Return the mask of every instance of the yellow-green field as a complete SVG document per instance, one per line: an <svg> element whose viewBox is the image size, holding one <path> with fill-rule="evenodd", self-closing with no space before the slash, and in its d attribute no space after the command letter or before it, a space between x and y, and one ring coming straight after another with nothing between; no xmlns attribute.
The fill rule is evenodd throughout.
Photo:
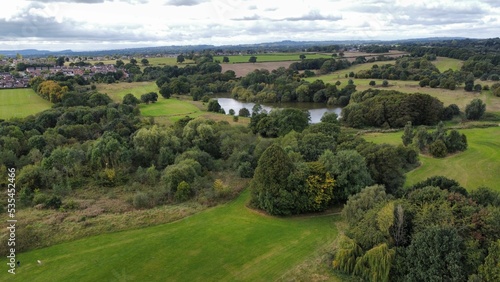
<svg viewBox="0 0 500 282"><path fill-rule="evenodd" d="M44 99L39 96L30 88L25 88L23 89L4 89L0 90L0 119L18 118L22 118L27 116L32 115L45 110L51 108L52 104L48 101Z"/></svg>
<svg viewBox="0 0 500 282"><path fill-rule="evenodd" d="M466 151L454 154L444 158L435 158L424 155L420 155L421 166L407 173L407 178L406 185L411 185L435 175L441 175L456 180L462 185L470 190L475 189L480 186L487 186L500 192L500 125L499 127L464 129L458 131L467 135L468 147ZM363 135L365 139L377 143L402 144L401 136L402 132L394 133L371 133Z"/></svg>

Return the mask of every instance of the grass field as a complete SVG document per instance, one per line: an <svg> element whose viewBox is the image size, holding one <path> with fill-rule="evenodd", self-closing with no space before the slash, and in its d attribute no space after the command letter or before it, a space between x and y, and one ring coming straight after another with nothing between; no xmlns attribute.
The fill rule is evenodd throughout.
<svg viewBox="0 0 500 282"><path fill-rule="evenodd" d="M463 61L461 60L451 58L443 57L437 57L435 61L431 62L438 68L441 73L450 69L454 70L459 70L463 64Z"/></svg>
<svg viewBox="0 0 500 282"><path fill-rule="evenodd" d="M27 116L32 115L47 109L51 108L52 104L48 101L44 99L39 96L30 88L24 89L4 89L0 90L0 119L18 118L22 118Z"/></svg>
<svg viewBox="0 0 500 282"><path fill-rule="evenodd" d="M158 92L159 90L155 82L130 82L132 83L120 82L122 83L102 84L96 84L97 88L97 91L107 94L115 102L122 103L123 98L126 94L131 93L138 98L142 95L151 92Z"/></svg>
<svg viewBox="0 0 500 282"><path fill-rule="evenodd" d="M434 175L442 175L456 180L462 185L468 189L474 189L480 186L487 186L500 192L500 127L465 129L459 131L467 136L468 146L468 150L441 159L420 155L421 166L414 170L410 171L407 175L406 185L411 185ZM367 140L377 143L402 144L401 138L402 132L394 133L372 133L362 136Z"/></svg>
<svg viewBox="0 0 500 282"><path fill-rule="evenodd" d="M186 60L181 64L177 64L177 58L175 57L152 57L150 58L146 58L149 62L150 67L151 66L173 65L179 65L177 66L181 67L187 64L192 64L195 62L192 60ZM116 64L117 59L112 59L114 60L91 60L85 61L88 63L95 64L99 62L101 62L105 64ZM144 67L141 62L142 58L136 58L138 66L143 67ZM125 59L121 59L125 64L129 63L129 60ZM69 65L71 63L66 61L65 65Z"/></svg>
<svg viewBox="0 0 500 282"><path fill-rule="evenodd" d="M381 86L384 79L360 79L352 78L353 81L356 86L356 90L363 91L373 87L368 84L372 80L376 82L376 87L381 87L378 89L396 90L405 93L421 93L428 94L439 99L446 106L450 104L457 104L461 110L464 111L467 104L471 102L474 98L479 98L483 100L487 106L486 111L491 112L496 112L500 111L500 97L496 97L489 91L482 91L481 93L473 92L468 92L463 89L463 85L454 90L442 89L440 88L420 87L418 81L387 80L389 81L389 87L382 88ZM374 63L368 63L366 64L356 65L350 68L334 72L330 74L306 78L306 81L312 82L318 79L322 80L326 83L334 84L337 80L341 82L339 88L343 88L348 82L350 78L345 78L345 75L352 71L355 73L360 70L366 69L370 69Z"/></svg>
<svg viewBox="0 0 500 282"><path fill-rule="evenodd" d="M229 64L234 63L248 63L251 56L257 57L257 62L265 62L288 61L300 61L300 55L303 54L306 56L306 59L325 58L331 58L331 54L309 53L274 53L270 54L266 54L244 55L228 55L229 60ZM223 56L214 56L214 60L219 60L222 64Z"/></svg>
<svg viewBox="0 0 500 282"><path fill-rule="evenodd" d="M7 273L5 263L0 274L1 281L30 281L230 281L275 281L311 257L318 249L333 242L337 235L336 222L341 217L333 215L293 218L277 218L258 213L244 206L250 195L248 189L234 201L205 211L172 223L141 229L96 236L25 253L17 254L21 264L14 276ZM38 265L36 260L41 260L42 264Z"/></svg>

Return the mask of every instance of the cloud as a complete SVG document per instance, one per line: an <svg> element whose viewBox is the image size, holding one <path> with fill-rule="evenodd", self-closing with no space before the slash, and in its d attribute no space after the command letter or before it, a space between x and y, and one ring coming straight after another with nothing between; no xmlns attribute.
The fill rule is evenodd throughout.
<svg viewBox="0 0 500 282"><path fill-rule="evenodd" d="M230 20L239 21L250 21L261 20L262 18L256 14L255 14L251 16L247 16L242 18L233 18Z"/></svg>
<svg viewBox="0 0 500 282"><path fill-rule="evenodd" d="M69 3L74 3L91 4L103 3L110 0L34 0L32 2L52 3L56 2Z"/></svg>
<svg viewBox="0 0 500 282"><path fill-rule="evenodd" d="M167 5L176 6L195 6L207 1L203 0L170 0L166 2Z"/></svg>
<svg viewBox="0 0 500 282"><path fill-rule="evenodd" d="M489 12L476 5L472 4L464 6L458 4L454 6L439 5L427 6L419 6L399 7L395 8L391 14L394 18L388 23L398 25L444 25L448 24L471 23L477 22L481 20L482 16L486 16Z"/></svg>
<svg viewBox="0 0 500 282"><path fill-rule="evenodd" d="M293 17L283 18L276 21L337 21L342 19L342 17L340 16L334 16L332 15L324 16L317 10L312 10L307 14L300 17Z"/></svg>

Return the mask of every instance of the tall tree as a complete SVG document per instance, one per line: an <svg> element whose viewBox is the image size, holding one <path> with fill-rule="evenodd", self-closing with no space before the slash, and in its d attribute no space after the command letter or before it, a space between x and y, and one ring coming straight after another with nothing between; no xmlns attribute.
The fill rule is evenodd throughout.
<svg viewBox="0 0 500 282"><path fill-rule="evenodd" d="M464 281L466 278L464 271L463 241L456 230L448 227L431 227L424 231L416 234L413 239L407 250L406 262L407 274L405 278L406 281Z"/></svg>
<svg viewBox="0 0 500 282"><path fill-rule="evenodd" d="M252 201L260 208L271 214L286 214L290 213L290 209L293 204L292 195L287 188L287 179L293 169L293 164L292 162L284 150L280 146L272 145L264 151L259 159L257 167L255 171L251 186L252 188Z"/></svg>

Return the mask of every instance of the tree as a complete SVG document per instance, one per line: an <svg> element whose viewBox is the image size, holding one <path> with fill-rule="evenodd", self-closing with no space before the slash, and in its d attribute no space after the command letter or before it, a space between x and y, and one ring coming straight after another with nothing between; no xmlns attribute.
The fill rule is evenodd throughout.
<svg viewBox="0 0 500 282"><path fill-rule="evenodd" d="M357 193L367 186L372 184L373 182L367 168L363 157L355 150L343 150L334 155L331 151L327 150L319 157L319 162L323 164L328 172L335 178L335 198L340 201L343 202L347 201L348 197Z"/></svg>
<svg viewBox="0 0 500 282"><path fill-rule="evenodd" d="M181 54L177 56L177 63L183 63L185 61L185 57Z"/></svg>
<svg viewBox="0 0 500 282"><path fill-rule="evenodd" d="M56 65L59 66L63 66L65 62L65 58L61 56L62 57L58 57L56 60Z"/></svg>
<svg viewBox="0 0 500 282"><path fill-rule="evenodd" d="M253 56L252 55L249 59L249 62L252 63L256 63L257 61L257 57Z"/></svg>
<svg viewBox="0 0 500 282"><path fill-rule="evenodd" d="M229 63L230 61L228 57L226 56L224 56L222 62L225 63Z"/></svg>
<svg viewBox="0 0 500 282"><path fill-rule="evenodd" d="M375 185L368 187L364 188L361 192L350 196L342 211L342 215L350 226L354 226L358 222L361 220L366 212L379 204L387 201L389 197L386 193L383 185Z"/></svg>
<svg viewBox="0 0 500 282"><path fill-rule="evenodd" d="M235 113L234 109L229 109L229 115L234 116L235 114Z"/></svg>
<svg viewBox="0 0 500 282"><path fill-rule="evenodd" d="M429 147L429 151L433 157L442 158L446 156L448 152L447 153L447 148L443 140L439 139L432 143Z"/></svg>
<svg viewBox="0 0 500 282"><path fill-rule="evenodd" d="M146 66L150 64L149 63L148 59L144 58L141 60L142 65Z"/></svg>
<svg viewBox="0 0 500 282"><path fill-rule="evenodd" d="M408 248L405 263L407 273L404 281L466 281L463 251L464 250L463 241L455 229L447 227L430 227L426 230L416 234Z"/></svg>
<svg viewBox="0 0 500 282"><path fill-rule="evenodd" d="M302 54L300 54L299 57L302 61L303 60L306 58L306 55Z"/></svg>
<svg viewBox="0 0 500 282"><path fill-rule="evenodd" d="M376 84L377 83L373 80L372 79L369 83L370 86L375 86Z"/></svg>
<svg viewBox="0 0 500 282"><path fill-rule="evenodd" d="M120 68L124 66L126 64L121 60L116 60L115 66L116 68Z"/></svg>
<svg viewBox="0 0 500 282"><path fill-rule="evenodd" d="M131 59L130 60L130 64L135 65L137 64L137 60L133 58Z"/></svg>
<svg viewBox="0 0 500 282"><path fill-rule="evenodd" d="M407 146L412 143L414 136L412 125L411 121L409 121L405 126L403 134L401 138L402 138L403 144L405 146Z"/></svg>
<svg viewBox="0 0 500 282"><path fill-rule="evenodd" d="M134 106L141 102L140 101L140 100L136 98L133 94L129 93L125 95L123 99L123 104L132 105Z"/></svg>
<svg viewBox="0 0 500 282"><path fill-rule="evenodd" d="M166 84L162 85L159 91L160 95L166 99L169 99L171 97L172 91L168 83L164 83Z"/></svg>
<svg viewBox="0 0 500 282"><path fill-rule="evenodd" d="M157 101L158 95L158 94L154 92L151 92L141 95L141 101L144 103L149 104L149 102L154 103Z"/></svg>
<svg viewBox="0 0 500 282"><path fill-rule="evenodd" d="M249 117L250 115L250 113L248 109L246 108L241 108L238 113L238 116L245 117Z"/></svg>
<svg viewBox="0 0 500 282"><path fill-rule="evenodd" d="M209 101L208 108L207 110L211 112L220 112L221 108L222 109L220 105L216 99L213 99Z"/></svg>
<svg viewBox="0 0 500 282"><path fill-rule="evenodd" d="M486 106L481 99L477 98L475 98L467 105L465 110L466 118L470 120L476 120L480 119L483 115L486 109Z"/></svg>
<svg viewBox="0 0 500 282"><path fill-rule="evenodd" d="M387 87L388 85L388 81L387 80L383 80L382 85L383 87Z"/></svg>
<svg viewBox="0 0 500 282"><path fill-rule="evenodd" d="M488 250L488 256L484 259L484 264L479 267L479 273L481 277L484 281L489 282L500 281L500 240L496 240L498 241L492 243Z"/></svg>
<svg viewBox="0 0 500 282"><path fill-rule="evenodd" d="M264 151L259 159L257 167L255 170L254 177L251 183L252 198L253 204L271 214L277 215L282 214L290 214L293 206L293 196L290 192L287 186L287 180L293 169L293 163L283 149L280 146L272 145Z"/></svg>

